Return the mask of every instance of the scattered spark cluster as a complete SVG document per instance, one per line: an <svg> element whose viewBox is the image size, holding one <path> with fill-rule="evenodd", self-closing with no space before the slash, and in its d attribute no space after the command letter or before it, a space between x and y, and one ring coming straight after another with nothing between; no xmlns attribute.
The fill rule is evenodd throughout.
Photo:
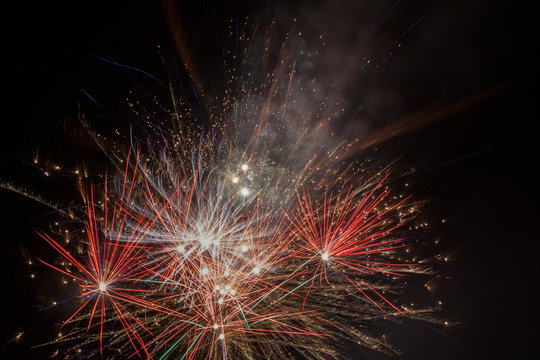
<svg viewBox="0 0 540 360"><path fill-rule="evenodd" d="M155 111L140 100L127 99L131 111L145 126L144 136L108 137L91 130L86 118L80 120L110 159L115 168L86 186L80 180L89 173L82 169L74 170L87 206L64 214L84 224L84 229L57 234L39 233L61 257L54 261L41 261L58 272L64 284L76 287L75 310L62 321L61 332L50 344L69 344L61 350L67 358L96 357L171 359L238 359L343 358L343 352L357 346L391 354L398 352L384 337L370 332L373 324L404 318L430 320L431 308L407 306L400 300L409 279L430 274L412 252L416 230L426 222L416 218L421 205L399 189L399 177L393 177L391 166L379 166L352 150L359 139L335 139L330 126L344 106L332 92L320 95L315 77L302 67L301 57L316 55L302 52L297 57L282 51L271 72L255 68L257 53L246 48L243 54L228 53L232 59L243 58L237 68L226 62L227 90L210 101L201 84L193 84L208 113L206 120L186 98L177 96L178 89L171 85L172 106L158 105ZM248 44L251 37L242 33L238 41ZM285 49L292 36L280 46ZM43 170L46 177L54 170Z"/></svg>

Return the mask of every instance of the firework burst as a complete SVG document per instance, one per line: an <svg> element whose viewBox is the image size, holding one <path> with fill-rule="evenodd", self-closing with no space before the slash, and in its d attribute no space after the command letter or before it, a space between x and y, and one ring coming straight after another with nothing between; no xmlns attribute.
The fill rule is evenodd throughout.
<svg viewBox="0 0 540 360"><path fill-rule="evenodd" d="M163 117L134 101L128 102L135 115L146 124L143 137L131 134L122 141L98 135L83 117L81 121L116 168L101 184L80 185L86 199L84 231L74 234L69 245L44 233L40 235L68 262L66 266L45 262L78 285L79 306L62 323L69 332L51 343L69 343L73 345L67 356L133 357L159 359L342 358L343 349L356 345L392 354L398 351L369 330L376 321L428 315L430 310L409 310L400 304L399 295L405 289L400 278L427 271L408 258L397 259L414 237L406 230L415 219L411 197L389 187L396 181L389 166L368 166L354 150L358 139L332 139L329 125L342 106L330 96L316 96L299 111L295 97L307 98L303 91L312 87L292 55L281 52L275 69L260 77L251 74L254 53L246 51L242 64L248 71L226 70L229 89L207 109L208 119L204 123L187 98L179 97L171 80L172 109L158 104Z"/></svg>

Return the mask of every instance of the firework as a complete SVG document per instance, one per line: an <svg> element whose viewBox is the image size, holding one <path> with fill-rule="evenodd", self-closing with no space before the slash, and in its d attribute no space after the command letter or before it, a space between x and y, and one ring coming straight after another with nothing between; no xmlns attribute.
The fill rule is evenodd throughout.
<svg viewBox="0 0 540 360"><path fill-rule="evenodd" d="M41 236L61 255L63 265L44 262L78 285L76 299L82 303L61 324L67 334L52 342L73 344L66 356L133 357L159 359L341 358L342 351L352 344L392 354L398 350L369 331L375 321L420 316L430 310L410 310L400 304L399 296L404 288L401 277L426 271L408 257L398 258L413 238L407 230L414 221L416 203L401 191L391 189L392 174L388 166L368 166L354 150L357 139L335 139L327 134L336 110L328 97L315 96L302 108L310 110L299 114L294 98L310 85L298 73L302 71L292 56L281 57L276 68L256 83L253 75L243 75L228 69L229 89L208 111L208 124L202 124L188 100L177 96L171 84L172 109L162 106L162 117L134 101L129 103L135 115L145 123L145 138L131 134L125 141L97 135L82 117L82 121L116 168L102 183L81 186L86 202L83 231L71 235L72 240L65 244L44 232ZM254 56L246 52L243 67Z"/></svg>

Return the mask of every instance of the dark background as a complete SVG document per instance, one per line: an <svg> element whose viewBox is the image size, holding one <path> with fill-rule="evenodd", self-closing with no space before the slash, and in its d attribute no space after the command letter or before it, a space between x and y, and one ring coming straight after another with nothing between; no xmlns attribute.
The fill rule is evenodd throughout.
<svg viewBox="0 0 540 360"><path fill-rule="evenodd" d="M386 153L400 155L417 170L408 179L416 196L429 199L426 217L433 220L433 237L440 240L432 252L449 256L450 261L440 264L441 281L436 282L435 296L444 302L440 316L447 319L453 326L431 329L412 324L399 329L393 340L404 352L402 359L525 359L538 357L537 268L537 137L532 127L537 121L538 60L535 30L538 10L529 4L513 5L495 1L458 1L401 1L360 51L381 60L396 39L404 45L379 70L369 69L360 75L361 85L348 91L351 101L365 101L370 129L377 129L434 102L454 102L502 85L498 91L443 120L380 145ZM109 116L121 118L125 108L113 104L124 99L132 84L121 70L94 57L107 55L166 80L158 53L169 59L175 53L162 12L161 3L134 4L130 2L83 2L64 6L32 2L19 4L4 13L7 17L3 56L10 63L4 66L6 96L0 124L0 180L11 180L26 187L67 201L76 193L71 178L59 176L52 181L43 178L40 171L27 164L39 150L39 157L65 164L76 164L79 154L89 159L100 152L87 143L70 140L68 123L77 117L78 106L89 102L79 88L83 88L109 109ZM54 296L54 288L27 261L49 251L34 231L55 219L50 208L14 192L0 188L1 225L0 272L3 285L0 334L0 357L8 359L42 359L51 351L30 348L54 336L55 310L41 310ZM345 49L366 21L370 30L395 3L391 2L340 2L330 5L320 1L290 4L283 2L208 2L180 2L198 56L213 72L221 62L211 60L224 44L220 33L227 21L248 15L265 23L274 18L287 25L295 16L308 27L321 26L321 33L338 33L344 44L336 43L336 49ZM18 331L24 332L19 342L10 341ZM405 35L408 26L426 16ZM372 353L373 358L386 358Z"/></svg>

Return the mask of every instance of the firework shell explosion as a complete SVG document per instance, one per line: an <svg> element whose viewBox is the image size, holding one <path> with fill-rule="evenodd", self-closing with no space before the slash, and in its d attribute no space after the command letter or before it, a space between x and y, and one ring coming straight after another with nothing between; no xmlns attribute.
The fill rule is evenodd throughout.
<svg viewBox="0 0 540 360"><path fill-rule="evenodd" d="M407 319L433 321L431 308L405 307L403 298L407 281L431 273L410 250L414 250L416 217L422 205L412 194L407 194L390 164L378 165L359 153L360 140L332 137L332 122L344 109L333 89L323 89L289 46L292 36L281 43L273 70L265 71L260 64L261 52L252 42L256 34L237 36L246 49L240 54L228 52L224 67L228 90L212 101L194 106L188 96L181 96L181 84L169 79L169 86L156 79L168 92L170 98L159 101L152 95L148 106L133 93L127 101L134 117L144 131L106 136L95 130L83 114L79 120L113 164L101 181L81 181L79 185L86 207L73 207L63 212L67 218L84 224L84 229L59 234L40 230L40 235L59 255L56 260L41 262L56 270L61 278L77 287L77 296L62 302L76 304L71 314L61 321L59 337L39 346L59 346L65 358L232 359L341 359L346 348L355 346L393 355L399 352L381 333L379 324ZM204 100L204 85L191 78L194 95Z"/></svg>

